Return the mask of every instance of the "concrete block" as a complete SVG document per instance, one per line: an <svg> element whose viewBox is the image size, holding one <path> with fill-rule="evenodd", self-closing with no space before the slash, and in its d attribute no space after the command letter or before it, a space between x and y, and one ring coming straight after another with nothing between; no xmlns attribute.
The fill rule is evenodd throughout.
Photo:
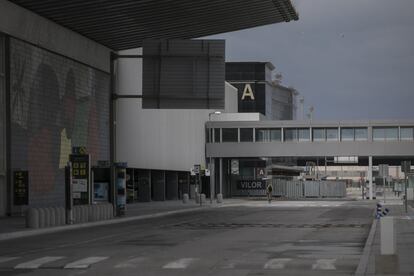
<svg viewBox="0 0 414 276"><path fill-rule="evenodd" d="M38 208L39 218L39 228L44 228L45 226L45 213L44 208Z"/></svg>
<svg viewBox="0 0 414 276"><path fill-rule="evenodd" d="M201 200L201 202L202 204L206 203L206 195L202 193L200 198Z"/></svg>
<svg viewBox="0 0 414 276"><path fill-rule="evenodd" d="M33 229L39 228L39 213L37 208L30 208L27 213L26 218L26 226L29 228L35 228Z"/></svg>
<svg viewBox="0 0 414 276"><path fill-rule="evenodd" d="M185 204L189 202L189 195L187 194L183 194L183 203L185 203Z"/></svg>
<svg viewBox="0 0 414 276"><path fill-rule="evenodd" d="M396 233L394 227L394 217L390 216L386 217L382 217L380 220L380 228L381 236L380 234L381 250L381 255L394 255L396 252Z"/></svg>
<svg viewBox="0 0 414 276"><path fill-rule="evenodd" d="M217 203L222 203L223 201L223 195L221 194L217 194Z"/></svg>

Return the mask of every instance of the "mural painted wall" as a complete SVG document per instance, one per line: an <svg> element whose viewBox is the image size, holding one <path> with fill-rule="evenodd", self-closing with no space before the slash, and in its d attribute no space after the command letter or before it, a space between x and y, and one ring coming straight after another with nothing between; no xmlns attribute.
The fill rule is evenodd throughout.
<svg viewBox="0 0 414 276"><path fill-rule="evenodd" d="M31 206L37 206L64 205L64 167L68 161L68 156L73 146L84 146L91 155L92 164L96 164L96 160L109 160L109 86L110 78L108 74L66 58L31 45L16 39L10 39L11 69L10 75L11 91L11 139L12 147L11 166L13 170L29 170L29 201Z"/></svg>

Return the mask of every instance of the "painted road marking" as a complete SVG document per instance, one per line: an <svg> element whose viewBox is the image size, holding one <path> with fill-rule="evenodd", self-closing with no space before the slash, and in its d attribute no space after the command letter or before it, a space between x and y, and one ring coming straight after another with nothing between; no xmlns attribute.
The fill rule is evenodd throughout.
<svg viewBox="0 0 414 276"><path fill-rule="evenodd" d="M291 261L293 259L289 258L273 258L275 259L270 259L269 261L265 263L264 268L265 269L283 269L287 263Z"/></svg>
<svg viewBox="0 0 414 276"><path fill-rule="evenodd" d="M109 257L86 257L88 258L81 259L71 263L68 264L63 268L68 269L83 269L87 268L91 265L102 261L108 258Z"/></svg>
<svg viewBox="0 0 414 276"><path fill-rule="evenodd" d="M3 263L18 259L20 257L0 257L0 263Z"/></svg>
<svg viewBox="0 0 414 276"><path fill-rule="evenodd" d="M334 263L337 260L335 259L318 259L320 260L316 260L316 263L312 265L312 269L315 270L336 270Z"/></svg>
<svg viewBox="0 0 414 276"><path fill-rule="evenodd" d="M149 258L143 257L137 257L132 259L131 259L125 262L119 264L114 267L116 268L136 268L138 264L148 259Z"/></svg>
<svg viewBox="0 0 414 276"><path fill-rule="evenodd" d="M39 258L31 261L22 263L15 266L14 268L17 269L35 269L40 267L40 266L45 264L51 262L61 259L65 258L64 257L58 256L53 257L51 256L47 256L45 257Z"/></svg>
<svg viewBox="0 0 414 276"><path fill-rule="evenodd" d="M162 267L165 269L184 269L188 267L189 265L199 259L195 258L182 258L175 261L168 263Z"/></svg>

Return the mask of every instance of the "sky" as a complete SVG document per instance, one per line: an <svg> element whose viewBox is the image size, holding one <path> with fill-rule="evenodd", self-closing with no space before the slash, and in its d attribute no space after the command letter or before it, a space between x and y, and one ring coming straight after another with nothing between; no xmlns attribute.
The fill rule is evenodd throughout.
<svg viewBox="0 0 414 276"><path fill-rule="evenodd" d="M276 66L275 72L283 74L282 85L294 87L305 99L305 109L314 106L313 118L324 120L359 119L414 119L414 0L292 0L299 14L299 20L286 23L281 23L208 37L226 40L226 61L270 61Z"/></svg>

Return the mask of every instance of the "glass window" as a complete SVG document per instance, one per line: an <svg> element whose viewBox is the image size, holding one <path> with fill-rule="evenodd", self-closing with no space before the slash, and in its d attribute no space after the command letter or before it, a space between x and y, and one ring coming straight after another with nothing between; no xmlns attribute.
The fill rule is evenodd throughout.
<svg viewBox="0 0 414 276"><path fill-rule="evenodd" d="M380 128L374 127L373 130L373 140L376 141L384 141L385 139L385 130L384 128Z"/></svg>
<svg viewBox="0 0 414 276"><path fill-rule="evenodd" d="M400 130L400 135L401 140L414 140L414 128L412 127L401 127Z"/></svg>
<svg viewBox="0 0 414 276"><path fill-rule="evenodd" d="M298 135L299 141L310 141L310 129L308 128L301 128L299 129L298 130Z"/></svg>
<svg viewBox="0 0 414 276"><path fill-rule="evenodd" d="M341 128L341 141L353 141L354 139L354 129L352 128Z"/></svg>
<svg viewBox="0 0 414 276"><path fill-rule="evenodd" d="M398 129L397 127L394 127L390 128L386 128L385 130L385 134L386 140L392 140L390 141L398 140Z"/></svg>
<svg viewBox="0 0 414 276"><path fill-rule="evenodd" d="M297 129L284 129L284 141L297 141Z"/></svg>
<svg viewBox="0 0 414 276"><path fill-rule="evenodd" d="M221 142L220 137L221 137L220 128L214 128L214 141L215 143L219 143Z"/></svg>
<svg viewBox="0 0 414 276"><path fill-rule="evenodd" d="M338 129L336 128L328 128L327 127L326 132L327 141L338 141Z"/></svg>
<svg viewBox="0 0 414 276"><path fill-rule="evenodd" d="M236 128L223 128L222 131L222 142L238 142L238 129Z"/></svg>
<svg viewBox="0 0 414 276"><path fill-rule="evenodd" d="M368 140L368 132L367 128L357 128L353 129L355 130L355 140L358 141L364 141Z"/></svg>
<svg viewBox="0 0 414 276"><path fill-rule="evenodd" d="M256 129L256 142L266 142L277 141L281 141L281 129Z"/></svg>
<svg viewBox="0 0 414 276"><path fill-rule="evenodd" d="M313 135L313 141L325 141L325 129L323 128L314 128L312 129Z"/></svg>
<svg viewBox="0 0 414 276"><path fill-rule="evenodd" d="M243 142L253 142L253 128L240 128L240 141Z"/></svg>
<svg viewBox="0 0 414 276"><path fill-rule="evenodd" d="M281 129L270 129L270 140L273 141L281 141Z"/></svg>

